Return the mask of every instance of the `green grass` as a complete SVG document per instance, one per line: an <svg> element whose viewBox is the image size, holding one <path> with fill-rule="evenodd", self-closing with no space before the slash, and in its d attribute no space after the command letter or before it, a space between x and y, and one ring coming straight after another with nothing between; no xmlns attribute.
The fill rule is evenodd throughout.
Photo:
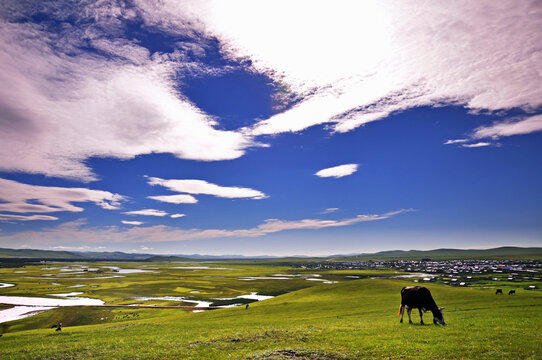
<svg viewBox="0 0 542 360"><path fill-rule="evenodd" d="M172 269L173 264L160 264L160 274L127 274L126 278L87 281L99 288L79 288L87 294L87 290L94 289L94 295L116 301L128 301L127 297L139 292L175 295L175 289L180 288L177 296L190 289L206 291L201 297L228 296L255 291L262 293L271 292L283 294L272 299L251 304L249 309L233 308L197 313L166 309L143 309L63 308L7 324L8 332L0 340L0 359L307 359L542 359L542 293L518 288L516 296L495 296L493 286L463 288L434 284L427 284L439 306L443 306L447 326L433 326L431 312L424 315L426 326L420 326L417 311L413 312L413 325L399 323L397 313L400 301L400 288L413 284L411 280L377 279L346 280L352 271L338 271L320 272L323 278L339 280L338 284L326 284L298 279L292 280L272 280L238 281L239 276L263 276L278 273L300 273L300 269L245 265L233 266L234 270L204 270L192 271ZM33 290L30 283L21 283L12 293L28 294ZM62 320L62 332L56 332L49 326ZM32 273L44 271L36 267L25 269ZM7 282L7 273L0 273L0 280ZM357 275L375 274L356 271ZM37 286L36 290L44 292L43 287ZM3 288L2 294L13 288Z"/></svg>
<svg viewBox="0 0 542 360"><path fill-rule="evenodd" d="M340 257L333 258L330 260L341 261L357 261L378 260L419 260L423 258L429 258L433 260L480 259L538 259L542 259L542 247L516 247L508 246L489 249L446 249L424 250L410 250L406 251L400 250L384 251L372 254L362 254L354 256Z"/></svg>

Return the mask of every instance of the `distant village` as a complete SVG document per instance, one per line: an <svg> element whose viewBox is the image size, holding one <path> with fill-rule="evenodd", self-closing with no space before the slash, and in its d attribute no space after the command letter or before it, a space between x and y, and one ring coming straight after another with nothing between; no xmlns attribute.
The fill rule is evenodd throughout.
<svg viewBox="0 0 542 360"><path fill-rule="evenodd" d="M538 260L448 260L436 261L429 259L423 259L418 261L410 260L364 261L325 262L298 264L294 267L323 270L356 270L389 269L411 273L397 277L417 278L413 282L426 282L439 281L445 284L457 286L467 286L471 283L481 279L495 281L520 282L536 282L541 280L542 274L542 261ZM526 289L536 289L536 285L529 285Z"/></svg>

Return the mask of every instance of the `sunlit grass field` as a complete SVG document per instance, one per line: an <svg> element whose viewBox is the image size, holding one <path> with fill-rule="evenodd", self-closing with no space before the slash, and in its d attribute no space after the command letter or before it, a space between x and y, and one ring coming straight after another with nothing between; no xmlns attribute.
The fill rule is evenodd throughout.
<svg viewBox="0 0 542 360"><path fill-rule="evenodd" d="M203 264L227 269L172 269L179 266L202 266L202 264L143 263L101 264L126 268L151 268L156 272L126 274L121 278L98 279L112 273L86 273L77 278L72 275L59 275L60 269L46 270L42 268L63 268L70 265L54 264L0 270L0 282L17 283L15 287L0 289L0 295L43 296L47 294L81 291L83 296L100 298L110 304L136 303L132 297L147 296L182 296L200 299L233 297L254 292L266 295L276 295L273 299L252 303L247 311L244 306L197 313L176 309L59 308L36 316L4 324L5 333L0 340L0 359L214 359L367 359L376 358L411 359L542 359L542 294L538 291L529 291L516 284L516 296L507 296L508 285L500 284L506 295L495 295L495 286L489 282L482 286L461 288L437 284L427 284L439 306L443 306L447 326L434 326L430 312L425 314L426 326L420 326L417 310L413 312L413 325L399 323L400 288L414 284L411 279L384 278L398 275L392 271L322 271L266 265ZM277 274L302 275L284 279L240 280L250 277L269 277ZM64 324L62 332L55 332L51 325L60 321ZM308 280L318 278L338 282L333 284ZM168 301L154 301L149 304L175 304ZM85 287L69 288L78 284L87 284Z"/></svg>

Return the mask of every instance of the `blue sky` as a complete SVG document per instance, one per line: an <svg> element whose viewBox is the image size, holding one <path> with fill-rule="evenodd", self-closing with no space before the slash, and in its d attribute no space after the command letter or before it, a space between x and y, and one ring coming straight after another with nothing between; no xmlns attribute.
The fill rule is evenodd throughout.
<svg viewBox="0 0 542 360"><path fill-rule="evenodd" d="M0 198L0 247L144 252L180 254L313 255L366 252L394 249L481 248L505 245L540 246L542 231L542 170L541 53L539 5L526 2L459 4L454 7L434 3L421 9L407 1L400 7L384 1L335 5L314 3L312 16L304 16L305 2L292 7L280 2L202 2L197 5L169 0L154 6L142 1L69 4L45 1L2 5L0 11ZM274 14L281 19L279 28L270 18Z"/></svg>

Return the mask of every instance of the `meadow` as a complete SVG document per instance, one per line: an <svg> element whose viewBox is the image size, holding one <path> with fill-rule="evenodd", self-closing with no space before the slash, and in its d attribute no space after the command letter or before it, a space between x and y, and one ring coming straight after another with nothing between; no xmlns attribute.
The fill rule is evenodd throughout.
<svg viewBox="0 0 542 360"><path fill-rule="evenodd" d="M417 311L412 312L414 324L399 323L398 313L401 287L413 285L414 278L396 278L404 274L391 270L317 270L275 265L267 261L262 263L238 262L189 263L147 262L52 263L0 269L0 281L16 285L0 289L0 295L49 297L53 294L82 292L81 296L101 299L109 304L194 305L194 301L207 301L217 305L240 305L232 307L196 313L180 309L77 307L59 308L26 318L1 324L3 335L0 339L0 359L8 359L332 359L542 359L542 294L537 290L526 290L523 284L485 281L466 287L454 287L438 283L427 284L439 306L445 307L446 326L434 326L430 311L423 317L428 325L420 326ZM265 301L251 302L248 309L243 305L253 300L242 297L254 293L274 297ZM63 325L62 331L56 332L50 326L60 321ZM495 287L503 288L505 295L495 295ZM516 296L506 296L507 289L516 289ZM141 297L168 298L142 301Z"/></svg>

